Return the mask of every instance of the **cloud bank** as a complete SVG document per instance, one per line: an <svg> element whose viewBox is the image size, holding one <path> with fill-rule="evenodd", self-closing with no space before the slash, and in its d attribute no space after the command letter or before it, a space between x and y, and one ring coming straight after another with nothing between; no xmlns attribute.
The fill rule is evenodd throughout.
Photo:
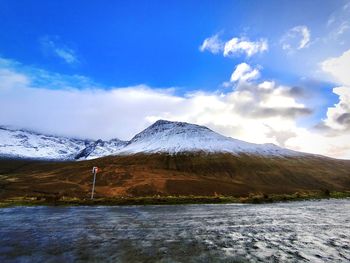
<svg viewBox="0 0 350 263"><path fill-rule="evenodd" d="M345 134L350 135L350 78L349 74L350 64L350 48L338 57L329 58L321 63L322 70L330 75L336 83L340 84L342 86L335 87L332 92L337 95L340 101L333 106L334 107L329 107L327 111L327 118L322 121L319 125L318 128L322 129L327 132L331 136L337 136L340 134Z"/></svg>
<svg viewBox="0 0 350 263"><path fill-rule="evenodd" d="M158 119L165 119L195 123L206 126L225 135L255 143L275 143L291 149L322 154L337 157L350 158L350 146L344 148L344 134L340 133L336 136L329 136L298 125L299 118L311 115L313 110L300 101L303 92L298 88L281 85L273 81L259 80L261 69L242 63L235 67L225 92L195 92L182 95L175 95L174 88L166 89L158 89L142 85L127 87L103 87L83 76L67 76L27 67L10 60L0 59L0 124L30 129L46 133L82 138L103 139L119 138L128 139ZM345 126L349 124L348 107L340 112L339 107L343 108L343 102L333 108L340 114L330 118ZM341 101L349 101L349 92L339 89Z"/></svg>
<svg viewBox="0 0 350 263"><path fill-rule="evenodd" d="M341 84L346 85L350 87L350 49L346 51L343 54L338 57L329 58L321 63L321 69L325 72L329 74L333 77L334 81Z"/></svg>

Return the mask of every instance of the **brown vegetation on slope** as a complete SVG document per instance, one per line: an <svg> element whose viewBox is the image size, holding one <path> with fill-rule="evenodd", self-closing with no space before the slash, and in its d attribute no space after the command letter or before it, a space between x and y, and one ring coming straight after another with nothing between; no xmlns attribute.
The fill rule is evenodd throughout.
<svg viewBox="0 0 350 263"><path fill-rule="evenodd" d="M21 196L43 196L52 195L85 198L90 195L92 177L91 170L92 166L98 166L101 170L97 177L96 186L96 197L128 196L175 195L194 195L208 196L219 195L244 196L250 193L282 194L304 191L332 190L343 191L350 190L350 161L339 160L322 157L309 156L305 157L271 158L256 156L235 156L228 154L183 153L178 155L158 154L140 154L125 156L111 156L88 161L72 162L51 162L24 160L0 160L0 199Z"/></svg>

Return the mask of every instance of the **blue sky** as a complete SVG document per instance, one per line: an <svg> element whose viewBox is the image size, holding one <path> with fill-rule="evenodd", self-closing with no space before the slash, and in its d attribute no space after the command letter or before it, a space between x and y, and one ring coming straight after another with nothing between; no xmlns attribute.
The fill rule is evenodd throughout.
<svg viewBox="0 0 350 263"><path fill-rule="evenodd" d="M332 58L340 59L350 48L350 1L300 1L90 1L19 1L1 0L0 5L0 52L3 83L12 83L13 78L21 76L20 88L26 88L22 94L31 89L72 91L81 90L81 99L89 92L121 92L121 88L139 92L143 100L154 94L167 97L171 100L186 101L189 113L177 112L176 107L152 106L145 101L137 105L134 97L128 93L123 97L118 97L114 103L126 106L117 110L124 111L143 105L139 110L147 115L137 114L138 122L127 123L128 129L121 133L116 127L102 126L105 131L83 132L78 127L65 130L34 119L29 123L21 119L23 112L12 113L0 120L5 125L11 125L67 135L110 138L114 136L126 138L158 117L190 121L206 125L227 135L260 143L271 141L285 147L309 151L313 146L305 149L296 141L299 135L280 140L274 132L281 133L292 128L287 124L275 128L273 123L293 122L294 134L301 134L303 129L313 133L316 126L324 128L314 131L323 138L337 136L337 142L329 143L328 148L339 148L342 142L339 136L348 135L348 127L332 126L332 117L327 115L334 107L339 115L332 116L335 120L348 112L339 105L346 96L335 93L332 88L349 85L343 78L344 64L334 63L326 68L322 64ZM253 126L247 124L247 128L238 127L241 120L220 111L226 112L233 107L249 115L251 121L273 130L270 136L267 129L262 130L263 136L252 137L243 132ZM253 104L261 106L250 111L240 104L248 88L254 98ZM20 100L20 89L1 96L17 105ZM232 73L243 63L249 66L236 80L230 80ZM275 83L269 92L252 90L264 82ZM116 113L105 109L97 116L116 115L112 122L126 121ZM210 108L206 101L215 97L219 104L225 104L225 108ZM218 50L203 46L206 39L215 39ZM45 118L60 117L63 124L67 115L59 116L59 112L55 112ZM273 101L285 101L290 107L288 111ZM232 39L236 41L226 55L224 49L230 47L226 44ZM244 76L255 69L259 74L250 78ZM210 113L195 109L193 105L208 109ZM205 96L204 104L199 106L197 100ZM287 119L270 121L272 117L283 118ZM84 122L80 127L92 127ZM292 95L291 88L300 93ZM348 156L346 150L339 157ZM328 154L327 149L321 149L322 153ZM92 118L87 112L82 115ZM72 115L78 114L71 109Z"/></svg>
<svg viewBox="0 0 350 263"><path fill-rule="evenodd" d="M234 65L241 62L243 58L225 59L198 52L198 48L206 37L220 32L226 37L246 35L253 39L264 37L269 39L275 45L286 30L300 24L307 24L315 37L325 34L325 19L332 15L332 10L342 7L342 1L314 1L264 1L263 5L255 1L173 1L128 1L128 3L118 3L114 1L89 1L89 5L81 1L17 1L5 1L0 2L1 32L0 52L3 56L53 71L66 74L78 74L88 76L96 81L107 85L122 86L144 83L152 86L163 87L174 86L192 89L200 88L215 89L232 71ZM294 65L301 62L299 57L286 57L278 48L271 47L271 52L250 59L254 63L258 63L264 66L265 74L271 78L281 78L289 82L297 81L300 74ZM50 36L58 44L74 50L79 62L75 65L67 65L64 60L44 52L39 40ZM345 51L346 46L327 47L327 52L313 55L320 58L335 55L340 51ZM283 70L280 63L284 64ZM313 62L314 58L308 58Z"/></svg>

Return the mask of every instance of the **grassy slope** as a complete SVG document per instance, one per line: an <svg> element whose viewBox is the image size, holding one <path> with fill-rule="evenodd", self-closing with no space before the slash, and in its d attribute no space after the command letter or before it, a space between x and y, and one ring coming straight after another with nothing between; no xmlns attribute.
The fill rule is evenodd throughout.
<svg viewBox="0 0 350 263"><path fill-rule="evenodd" d="M345 161L326 158L313 157L297 158L269 158L242 156L237 157L229 154L184 154L173 156L164 154L140 155L130 156L106 157L90 161L72 162L48 162L17 160L0 160L0 199L28 196L51 196L87 198L91 187L92 176L90 172L92 167L96 165L102 169L98 175L96 193L97 198L152 196L156 195L165 196L173 195L190 196L210 196L221 195L241 197L254 193L269 194L291 194L297 192L328 190L333 191L350 191L350 161Z"/></svg>

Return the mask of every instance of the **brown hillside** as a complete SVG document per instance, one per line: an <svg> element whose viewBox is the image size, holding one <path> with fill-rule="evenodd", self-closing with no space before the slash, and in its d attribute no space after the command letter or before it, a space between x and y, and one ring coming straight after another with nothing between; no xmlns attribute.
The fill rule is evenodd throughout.
<svg viewBox="0 0 350 263"><path fill-rule="evenodd" d="M88 197L90 193L92 177L91 168L98 165L101 169L96 182L96 197L167 195L212 195L219 194L224 195L243 196L252 193L293 193L298 191L317 190L350 190L350 161L332 159L323 157L273 158L225 154L184 154L175 155L161 154L140 154L128 156L111 156L88 161L72 162L52 162L21 160L0 160L0 199L19 196L29 196L52 195L75 197Z"/></svg>

